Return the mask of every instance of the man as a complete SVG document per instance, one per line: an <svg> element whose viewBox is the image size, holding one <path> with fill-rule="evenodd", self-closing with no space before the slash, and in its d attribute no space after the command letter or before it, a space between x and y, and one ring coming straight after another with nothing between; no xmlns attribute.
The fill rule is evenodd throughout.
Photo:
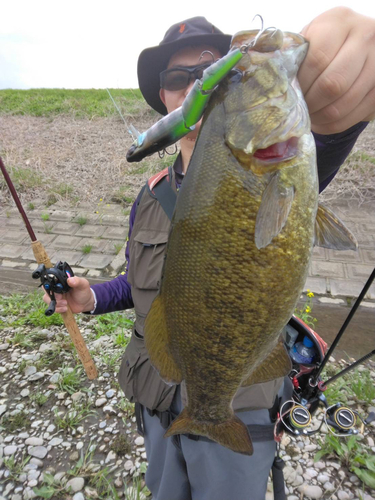
<svg viewBox="0 0 375 500"><path fill-rule="evenodd" d="M145 442L149 466L146 476L146 482L156 500L221 500L264 499L268 475L275 456L275 441L265 432L259 432L258 440L253 431L254 454L250 457L237 454L213 442L191 436L164 439L163 435L171 419L180 412L183 404L180 387L171 386L163 382L150 364L143 340L143 329L145 317L158 290L164 253L171 221L152 191L168 173L171 189L177 192L188 166L200 124L196 129L181 140L181 153L170 171L153 177L138 196L130 215L129 239L126 254L128 264L126 273L109 282L91 287L86 279L75 277L68 280L72 290L57 302L56 312L65 312L67 302L74 313L86 311L98 314L135 307L136 316L135 328L122 362L119 381L128 399L137 401L139 425L145 433ZM300 70L299 77L310 112L317 147L320 188L324 188L332 179L352 148L358 136L375 113L375 20L367 18L345 8L337 8L319 16L301 32L311 41L308 55ZM231 37L223 34L203 18L193 18L174 25L169 29L160 45L142 51L138 63L138 75L140 88L147 102L160 113L164 114L180 107L195 80L200 77L204 66L213 59L207 52L200 58L202 52L209 49L215 58L227 53ZM273 413L277 406L277 396L282 394L282 379L240 390L234 400L234 408L240 418L249 426L261 426L268 431L272 426Z"/></svg>

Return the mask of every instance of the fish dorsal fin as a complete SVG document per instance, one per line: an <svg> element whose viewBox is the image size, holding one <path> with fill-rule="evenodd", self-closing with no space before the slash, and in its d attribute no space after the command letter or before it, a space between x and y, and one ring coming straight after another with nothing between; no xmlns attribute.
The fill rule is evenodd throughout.
<svg viewBox="0 0 375 500"><path fill-rule="evenodd" d="M241 383L241 387L249 386L255 384L267 382L274 379L288 375L290 372L292 367L290 358L282 341L280 341L273 350L259 366L252 372L250 376Z"/></svg>
<svg viewBox="0 0 375 500"><path fill-rule="evenodd" d="M278 235L283 228L287 220L292 204L294 197L294 190L293 186L288 187L283 185L281 181L279 171L271 179L263 193L261 202L256 219L255 234L255 243L258 249L264 248L271 242L274 237Z"/></svg>
<svg viewBox="0 0 375 500"><path fill-rule="evenodd" d="M358 244L355 237L339 218L329 209L319 204L317 212L315 227L315 233L314 244L317 246L338 250L358 250Z"/></svg>

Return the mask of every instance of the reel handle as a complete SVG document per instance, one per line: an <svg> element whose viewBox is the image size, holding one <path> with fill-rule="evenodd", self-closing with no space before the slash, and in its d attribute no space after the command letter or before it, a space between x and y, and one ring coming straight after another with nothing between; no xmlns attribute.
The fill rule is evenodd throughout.
<svg viewBox="0 0 375 500"><path fill-rule="evenodd" d="M367 418L367 419L363 422L367 425L374 421L375 419L375 412L370 412L370 413Z"/></svg>
<svg viewBox="0 0 375 500"><path fill-rule="evenodd" d="M52 299L48 307L45 311L45 315L49 317L50 316L55 313L56 301Z"/></svg>

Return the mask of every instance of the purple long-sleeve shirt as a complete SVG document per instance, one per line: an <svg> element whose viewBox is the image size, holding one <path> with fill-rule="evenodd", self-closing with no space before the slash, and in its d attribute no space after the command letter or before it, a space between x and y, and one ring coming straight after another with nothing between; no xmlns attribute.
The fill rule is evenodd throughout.
<svg viewBox="0 0 375 500"><path fill-rule="evenodd" d="M360 133L364 130L368 123L366 122L360 122L360 123L341 133L329 135L314 134L317 152L317 160L320 192L324 190L334 177L352 149ZM91 286L96 295L97 303L94 314L100 314L132 308L134 307L131 291L131 287L127 279L129 260L129 242L135 219L137 207L140 195L140 193L132 207L129 219L129 230L125 254L126 262L126 271L111 281ZM181 184L183 177L181 173L181 161L179 156L174 165L176 176L177 187Z"/></svg>

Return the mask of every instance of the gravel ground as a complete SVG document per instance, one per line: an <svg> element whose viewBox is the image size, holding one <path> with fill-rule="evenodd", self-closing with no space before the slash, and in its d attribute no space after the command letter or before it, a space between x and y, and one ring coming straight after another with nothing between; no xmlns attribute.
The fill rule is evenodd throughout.
<svg viewBox="0 0 375 500"><path fill-rule="evenodd" d="M137 488L142 490L144 486L143 474L147 466L143 437L137 436L132 405L126 402L117 383L117 375L120 357L124 347L116 344L116 336L106 335L95 340L98 318L78 317L78 323L99 372L99 379L92 381L86 379L64 326L35 327L26 325L0 328L0 432L0 499L20 500L34 498L61 498L77 500L92 498L114 499L121 498L132 500L147 498L147 489L137 495ZM323 456L316 464L313 459L327 431L324 425L323 432L308 438L284 436L281 445L281 453L286 464L285 471L288 500L300 500L304 498L342 500L369 500L374 497L374 490L363 486L361 482L336 455ZM371 456L375 451L375 421L360 434L360 445ZM350 406L364 414L369 412L375 400L368 405L351 398ZM375 384L375 364L370 361L366 368ZM53 496L40 496L35 491L48 487ZM314 427L321 420L322 414L314 416ZM271 482L266 500L273 499ZM125 330L124 338L130 337L130 330ZM0 319L5 320L0 305Z"/></svg>

